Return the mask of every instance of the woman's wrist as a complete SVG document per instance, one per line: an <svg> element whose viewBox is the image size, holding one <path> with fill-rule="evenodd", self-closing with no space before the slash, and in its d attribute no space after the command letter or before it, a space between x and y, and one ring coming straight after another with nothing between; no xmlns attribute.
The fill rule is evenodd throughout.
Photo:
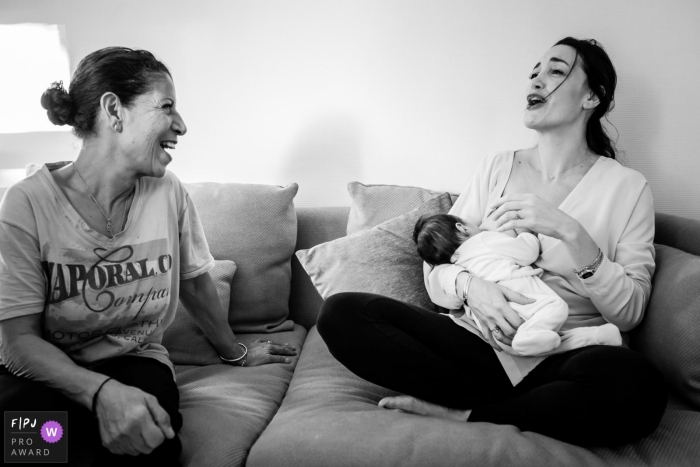
<svg viewBox="0 0 700 467"><path fill-rule="evenodd" d="M468 291L473 275L466 270L459 273L456 278L455 285L455 294L461 301L465 302L467 298L469 290Z"/></svg>
<svg viewBox="0 0 700 467"><path fill-rule="evenodd" d="M474 276L472 274L468 274L462 291L462 300L465 305L468 301L469 295L469 290L471 282Z"/></svg>
<svg viewBox="0 0 700 467"><path fill-rule="evenodd" d="M231 339L230 341L225 344L227 345L215 346L218 352L220 357L229 360L234 360L242 357L245 353L244 347L243 347Z"/></svg>
<svg viewBox="0 0 700 467"><path fill-rule="evenodd" d="M576 244L580 243L580 239L585 230L578 220L570 217L570 222L564 225L561 231L561 239L564 243L571 244Z"/></svg>
<svg viewBox="0 0 700 467"><path fill-rule="evenodd" d="M236 344L242 351L242 355L234 358L230 358L219 355L220 359L227 364L239 366L246 366L247 361L248 351L247 347L241 343Z"/></svg>
<svg viewBox="0 0 700 467"><path fill-rule="evenodd" d="M109 381L113 380L112 376L107 378L102 381L104 382L102 382L94 393L92 399L91 410L93 414L93 416L97 417L97 410L98 398L103 388Z"/></svg>
<svg viewBox="0 0 700 467"><path fill-rule="evenodd" d="M578 274L577 271L581 270L583 275L587 272L582 268L594 266L596 270L600 263L599 254L601 250L580 222L572 218L572 222L565 227L562 231L564 234L561 240L567 248L572 262L571 264L572 270Z"/></svg>

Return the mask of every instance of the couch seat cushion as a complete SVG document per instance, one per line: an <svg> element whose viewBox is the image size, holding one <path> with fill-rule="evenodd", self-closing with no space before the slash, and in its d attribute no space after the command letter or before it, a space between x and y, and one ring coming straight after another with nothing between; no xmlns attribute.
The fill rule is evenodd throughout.
<svg viewBox="0 0 700 467"><path fill-rule="evenodd" d="M395 393L358 378L332 357L314 327L310 332L285 399L278 413L254 446L248 459L247 466L392 466L459 465L466 466L511 465L528 466L559 465L689 465L700 456L700 443L694 442L700 429L700 412L677 410L668 410L660 428L651 436L634 444L614 449L589 450L568 444L531 432L523 432L512 426L502 426L486 423L461 423L406 414L377 408L379 399Z"/></svg>
<svg viewBox="0 0 700 467"><path fill-rule="evenodd" d="M221 364L202 366L176 366L177 381L180 392L180 409L185 421L180 434L183 444L181 460L183 466L239 466L244 464L250 448L263 431L278 409L286 392L298 358L293 358L291 364L275 364L252 367L237 367ZM246 345L258 338L291 344L301 349L307 332L303 327L296 325L292 331L267 334L253 334L239 335L240 340Z"/></svg>

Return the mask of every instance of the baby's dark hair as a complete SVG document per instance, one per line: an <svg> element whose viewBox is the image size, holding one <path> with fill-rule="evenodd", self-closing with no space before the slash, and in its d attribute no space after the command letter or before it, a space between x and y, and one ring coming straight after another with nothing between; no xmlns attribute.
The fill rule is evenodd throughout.
<svg viewBox="0 0 700 467"><path fill-rule="evenodd" d="M465 235L456 228L455 224L463 221L459 218L455 216L447 214L440 214L429 216L422 216L417 222L414 229L413 237L414 241L417 245L417 250L421 258L431 266L451 263L451 257L463 242L464 238L459 235Z"/></svg>

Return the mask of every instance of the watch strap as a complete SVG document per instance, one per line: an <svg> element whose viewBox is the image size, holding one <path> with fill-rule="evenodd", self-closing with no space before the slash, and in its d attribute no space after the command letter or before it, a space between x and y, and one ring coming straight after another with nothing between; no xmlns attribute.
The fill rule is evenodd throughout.
<svg viewBox="0 0 700 467"><path fill-rule="evenodd" d="M598 254L594 261L590 264L583 267L579 269L574 268L573 271L580 279L587 279L593 276L596 272L599 267L602 263L604 258L604 255L601 249L599 247Z"/></svg>

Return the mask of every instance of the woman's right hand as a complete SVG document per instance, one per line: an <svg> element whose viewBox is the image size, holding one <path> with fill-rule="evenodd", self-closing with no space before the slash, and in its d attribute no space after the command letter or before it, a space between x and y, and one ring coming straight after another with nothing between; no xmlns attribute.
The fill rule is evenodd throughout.
<svg viewBox="0 0 700 467"><path fill-rule="evenodd" d="M508 301L524 305L532 303L536 301L496 283L484 280L474 276L470 282L467 297L467 305L481 324L484 335L491 346L499 352L503 349L498 345L497 340L507 345L511 345L517 329L524 321L509 305ZM501 330L496 333L491 332L497 327Z"/></svg>
<svg viewBox="0 0 700 467"><path fill-rule="evenodd" d="M113 379L105 384L98 395L96 410L102 443L110 452L120 455L130 455L149 454L167 438L172 439L175 433L170 423L170 418L168 414L159 404L156 397L132 386L125 385Z"/></svg>

